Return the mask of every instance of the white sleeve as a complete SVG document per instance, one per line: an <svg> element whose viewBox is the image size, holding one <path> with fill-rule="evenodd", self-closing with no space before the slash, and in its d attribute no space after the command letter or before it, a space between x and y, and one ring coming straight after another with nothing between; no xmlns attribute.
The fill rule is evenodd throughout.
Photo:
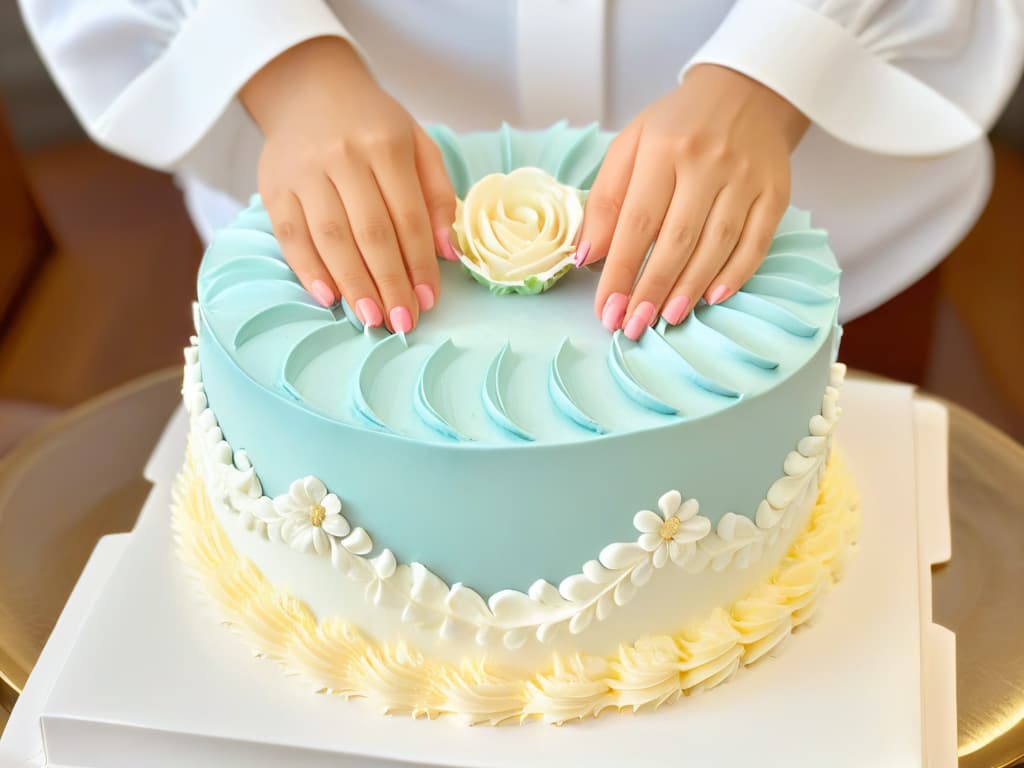
<svg viewBox="0 0 1024 768"><path fill-rule="evenodd" d="M186 170L221 188L235 187L230 178L237 169L240 144L250 147L258 138L258 130L235 96L243 84L268 61L301 41L325 35L349 39L342 24L322 0L19 0L26 25L61 92L91 137L103 147L143 164L166 170Z"/></svg>
<svg viewBox="0 0 1024 768"><path fill-rule="evenodd" d="M1024 2L1020 0L738 0L715 33L685 66L679 76L698 63L713 63L733 69L761 82L787 99L823 130L847 144L875 153L905 156L927 156L948 153L976 141L992 125L1012 93L1024 62Z"/></svg>

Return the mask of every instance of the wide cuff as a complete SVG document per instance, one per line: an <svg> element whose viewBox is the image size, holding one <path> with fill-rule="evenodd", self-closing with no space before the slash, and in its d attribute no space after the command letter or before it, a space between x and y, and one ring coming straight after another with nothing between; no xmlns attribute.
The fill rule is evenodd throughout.
<svg viewBox="0 0 1024 768"><path fill-rule="evenodd" d="M680 72L680 78L693 66L704 63L725 66L758 81L780 94L829 134L857 148L881 154L905 156L931 156L951 152L977 141L985 131L951 100L903 70L867 51L854 35L829 18L793 0L738 0L717 30Z"/></svg>
<svg viewBox="0 0 1024 768"><path fill-rule="evenodd" d="M308 39L331 35L351 41L344 27L323 0L292 0L285 5L277 0L220 0L199 4L165 52L120 94L94 125L94 139L123 155L149 166L169 169L201 139L252 75L280 53Z"/></svg>

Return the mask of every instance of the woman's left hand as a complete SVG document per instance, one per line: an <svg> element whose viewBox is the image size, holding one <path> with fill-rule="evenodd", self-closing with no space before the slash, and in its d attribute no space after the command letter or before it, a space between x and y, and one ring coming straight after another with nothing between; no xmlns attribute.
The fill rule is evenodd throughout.
<svg viewBox="0 0 1024 768"><path fill-rule="evenodd" d="M578 256L581 267L607 257L595 299L595 311L609 331L622 328L626 336L636 341L661 313L671 325L681 322L701 296L714 305L734 294L759 267L789 201L790 181L789 156L809 124L805 116L773 90L732 70L707 64L693 67L676 89L644 110L613 140L587 200ZM653 241L650 257L643 263Z"/></svg>

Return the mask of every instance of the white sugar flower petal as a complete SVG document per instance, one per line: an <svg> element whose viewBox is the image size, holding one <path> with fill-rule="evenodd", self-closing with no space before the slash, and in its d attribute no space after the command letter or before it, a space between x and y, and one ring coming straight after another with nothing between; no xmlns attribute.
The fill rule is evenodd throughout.
<svg viewBox="0 0 1024 768"><path fill-rule="evenodd" d="M339 498L335 494L331 493L323 496L319 502L328 516L338 515L340 513L342 506Z"/></svg>
<svg viewBox="0 0 1024 768"><path fill-rule="evenodd" d="M351 528L347 520L341 515L337 513L328 513L325 517L321 525L322 529L332 536L340 538L347 536L350 532Z"/></svg>
<svg viewBox="0 0 1024 768"><path fill-rule="evenodd" d="M682 543L697 541L708 535L711 529L711 523L709 519L705 517L692 517L681 524L673 538Z"/></svg>
<svg viewBox="0 0 1024 768"><path fill-rule="evenodd" d="M699 509L699 502L695 499L687 499L676 512L680 520L685 521L694 517L697 513Z"/></svg>
<svg viewBox="0 0 1024 768"><path fill-rule="evenodd" d="M694 543L682 543L673 539L668 546L670 557L675 564L681 566L685 565L694 551L695 547Z"/></svg>
<svg viewBox="0 0 1024 768"><path fill-rule="evenodd" d="M305 490L307 498L313 503L321 503L327 495L327 490L324 484L317 478L313 476L307 476L303 481L303 486Z"/></svg>
<svg viewBox="0 0 1024 768"><path fill-rule="evenodd" d="M664 521L660 516L649 510L643 510L635 514L633 522L635 528L642 533L657 533Z"/></svg>
<svg viewBox="0 0 1024 768"><path fill-rule="evenodd" d="M288 495L293 504L304 504L308 502L308 495L305 490L304 484L302 479L299 479L292 482L289 487Z"/></svg>
<svg viewBox="0 0 1024 768"><path fill-rule="evenodd" d="M682 502L681 494L676 490L670 490L661 496L659 500L658 505L664 519L666 520L676 514L679 509Z"/></svg>
<svg viewBox="0 0 1024 768"><path fill-rule="evenodd" d="M322 527L312 527L312 538L314 549L318 555L324 555L329 551L330 545L329 537Z"/></svg>
<svg viewBox="0 0 1024 768"><path fill-rule="evenodd" d="M313 533L315 529L311 526L291 525L282 528L282 536L294 549L304 552L310 552L314 550L313 537Z"/></svg>
<svg viewBox="0 0 1024 768"><path fill-rule="evenodd" d="M655 568L662 568L666 563L668 559L668 549L664 544L653 551L653 563Z"/></svg>
<svg viewBox="0 0 1024 768"><path fill-rule="evenodd" d="M653 552L664 542L658 533L643 533L638 539L638 545L648 552Z"/></svg>

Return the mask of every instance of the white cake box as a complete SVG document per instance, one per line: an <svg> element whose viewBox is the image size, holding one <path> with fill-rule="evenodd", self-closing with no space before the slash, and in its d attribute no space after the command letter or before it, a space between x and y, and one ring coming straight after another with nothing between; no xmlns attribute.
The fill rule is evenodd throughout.
<svg viewBox="0 0 1024 768"><path fill-rule="evenodd" d="M864 499L859 550L851 556L846 575L826 599L822 614L785 644L783 652L739 673L729 684L640 716L617 714L559 728L533 723L520 727L464 727L447 718L433 721L381 716L364 702L315 695L272 663L250 657L245 645L218 621L174 557L169 522L170 485L184 454L185 421L173 420L152 459L149 472L157 482L126 548L68 652L46 652L49 675L64 661L38 719L49 765L88 768L191 766L489 766L620 765L953 766L956 760L953 636L931 622L930 564L949 558L945 412L940 406L913 401L910 387L852 382L845 385L839 442Z"/></svg>

